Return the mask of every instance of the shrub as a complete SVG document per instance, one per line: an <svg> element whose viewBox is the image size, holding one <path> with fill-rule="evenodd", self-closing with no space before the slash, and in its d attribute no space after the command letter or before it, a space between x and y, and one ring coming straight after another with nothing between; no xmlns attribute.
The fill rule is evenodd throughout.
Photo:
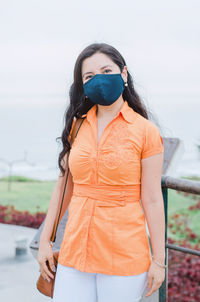
<svg viewBox="0 0 200 302"><path fill-rule="evenodd" d="M31 214L27 211L22 211L16 210L14 206L12 205L4 206L0 205L0 223L6 223L8 224L19 225L34 228L39 228L46 216L46 214L41 212L38 212L34 214Z"/></svg>
<svg viewBox="0 0 200 302"><path fill-rule="evenodd" d="M199 256L189 254L169 249L168 252L168 302L193 302L200 301L200 260ZM176 242L172 239L168 239L168 243L172 243L181 246L186 247L192 249L199 250L199 245L197 244L191 248L191 245L185 241Z"/></svg>

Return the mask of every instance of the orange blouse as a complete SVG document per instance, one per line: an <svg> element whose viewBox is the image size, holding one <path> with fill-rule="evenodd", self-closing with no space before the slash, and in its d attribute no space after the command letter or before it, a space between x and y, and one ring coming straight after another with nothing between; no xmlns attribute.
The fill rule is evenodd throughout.
<svg viewBox="0 0 200 302"><path fill-rule="evenodd" d="M106 126L98 144L97 140L97 132L96 103L84 116L86 116L75 139L69 154L69 166L73 179L74 184L72 197L68 209L68 217L58 259L59 264L73 267L84 272L102 273L112 275L137 275L149 270L151 262L151 253L145 223L145 218L140 200L141 168L141 159L164 152L163 141L158 128L154 123L148 120L135 111L124 101L118 114Z"/></svg>

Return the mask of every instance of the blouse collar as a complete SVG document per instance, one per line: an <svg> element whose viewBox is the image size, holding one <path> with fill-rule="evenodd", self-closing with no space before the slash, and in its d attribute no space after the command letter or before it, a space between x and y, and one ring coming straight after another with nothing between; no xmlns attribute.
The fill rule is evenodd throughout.
<svg viewBox="0 0 200 302"><path fill-rule="evenodd" d="M138 112L134 111L132 107L130 107L127 101L128 100L125 100L122 105L117 115L117 116L121 114L125 120L129 123L133 123L136 117L137 113ZM93 122L95 117L96 119L96 114L97 104L96 104L90 108L87 113L82 115L81 118L86 117L88 121L92 122L92 120Z"/></svg>

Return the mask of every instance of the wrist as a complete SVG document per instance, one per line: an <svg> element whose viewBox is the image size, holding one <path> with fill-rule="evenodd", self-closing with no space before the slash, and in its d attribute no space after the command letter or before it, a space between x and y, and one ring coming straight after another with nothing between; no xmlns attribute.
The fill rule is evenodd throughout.
<svg viewBox="0 0 200 302"><path fill-rule="evenodd" d="M167 268L167 263L166 266L164 261L162 262L160 262L156 259L154 258L156 257L152 256L152 260L155 264L156 262L156 266L157 264L158 266L163 268Z"/></svg>
<svg viewBox="0 0 200 302"><path fill-rule="evenodd" d="M41 245L45 245L49 244L50 245L51 244L50 240L46 238L40 237L40 243Z"/></svg>

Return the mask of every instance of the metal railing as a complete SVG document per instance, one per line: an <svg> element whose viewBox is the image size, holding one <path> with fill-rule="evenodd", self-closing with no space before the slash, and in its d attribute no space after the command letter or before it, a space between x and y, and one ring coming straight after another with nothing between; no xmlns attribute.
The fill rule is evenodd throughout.
<svg viewBox="0 0 200 302"><path fill-rule="evenodd" d="M165 260L165 264L169 265L168 264L168 249L177 250L177 251L186 253L194 255L200 256L200 251L195 250L167 243L167 238L168 238L167 234L168 214L168 189L171 189L184 192L200 195L200 182L198 181L191 180L178 178L174 178L170 176L162 176L161 183L164 202L165 214L165 253L166 255ZM168 267L165 271L165 280L162 285L159 289L159 302L166 302L167 300L167 291L168 277Z"/></svg>

